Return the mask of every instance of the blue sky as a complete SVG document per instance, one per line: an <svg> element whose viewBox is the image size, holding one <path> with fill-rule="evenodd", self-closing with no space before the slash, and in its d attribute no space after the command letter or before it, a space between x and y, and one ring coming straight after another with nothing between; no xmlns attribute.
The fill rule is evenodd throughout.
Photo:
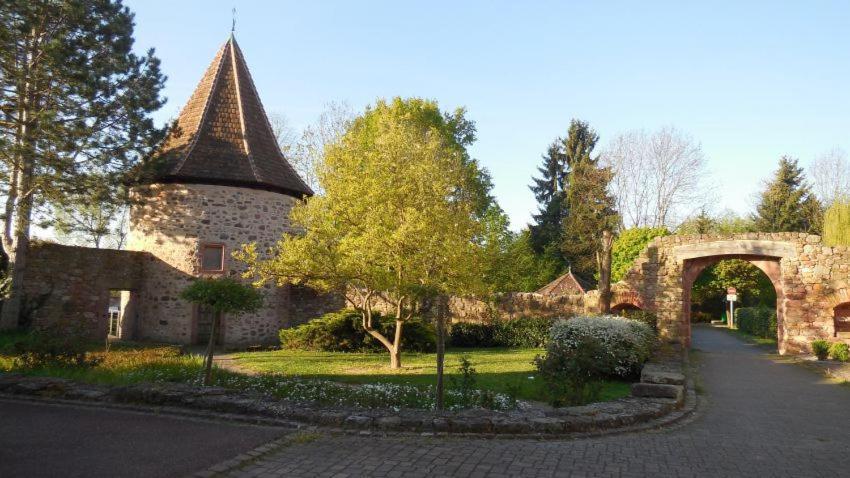
<svg viewBox="0 0 850 478"><path fill-rule="evenodd" d="M267 111L283 113L299 129L315 119L328 101L345 101L358 111L379 97L416 96L437 99L445 110L464 105L478 128L478 140L471 151L493 174L496 196L517 229L527 224L536 204L527 187L549 142L564 134L571 118L587 119L600 135L602 143L624 130L673 125L701 141L716 188L716 211L728 208L744 214L752 209L754 195L784 153L798 157L803 165L834 146L850 149L850 5L840 2L523 2L234 1L134 0L125 2L136 12L137 48L155 47L169 78L165 93L170 102L156 115L160 122L175 117L230 29L232 7L237 7L237 36Z"/></svg>

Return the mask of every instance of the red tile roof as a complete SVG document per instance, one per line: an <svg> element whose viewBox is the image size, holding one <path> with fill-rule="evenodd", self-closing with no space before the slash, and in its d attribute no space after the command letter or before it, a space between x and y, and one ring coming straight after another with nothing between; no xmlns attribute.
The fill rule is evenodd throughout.
<svg viewBox="0 0 850 478"><path fill-rule="evenodd" d="M584 293L591 289L592 285L586 281L576 276L570 270L553 281L539 289L536 293L548 296L553 296L580 293Z"/></svg>
<svg viewBox="0 0 850 478"><path fill-rule="evenodd" d="M170 131L158 153L160 164L157 176L157 182L177 182L228 185L276 191L299 198L314 194L284 157L278 145L241 51L232 35L218 52Z"/></svg>

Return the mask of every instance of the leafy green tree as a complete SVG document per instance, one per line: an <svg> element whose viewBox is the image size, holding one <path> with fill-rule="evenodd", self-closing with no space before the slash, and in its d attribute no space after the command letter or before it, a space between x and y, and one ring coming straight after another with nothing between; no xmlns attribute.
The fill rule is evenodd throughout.
<svg viewBox="0 0 850 478"><path fill-rule="evenodd" d="M718 315L724 310L726 290L729 286L736 287L740 300L739 306L749 306L764 305L770 307L775 307L776 296L774 286L768 277L757 267L744 260L732 259L721 261L714 265L707 267L696 279L692 289L691 300L693 308Z"/></svg>
<svg viewBox="0 0 850 478"><path fill-rule="evenodd" d="M591 156L599 136L585 122L573 120L565 145L565 151L570 168L566 201L566 216L563 223L563 234L561 249L573 271L580 276L587 278L594 276L597 266L597 255L601 249L600 239L604 230L613 231L619 221L614 208L614 200L608 190L612 175L610 168L599 166L598 157Z"/></svg>
<svg viewBox="0 0 850 478"><path fill-rule="evenodd" d="M204 362L204 385L211 385L213 359L215 339L218 333L222 314L237 314L254 311L261 307L263 298L260 292L249 285L239 282L232 278L203 278L195 280L185 289L181 293L181 298L213 312L213 322Z"/></svg>
<svg viewBox="0 0 850 478"><path fill-rule="evenodd" d="M614 241L612 251L612 281L616 282L622 280L637 258L651 240L657 237L670 235L670 231L663 227L659 228L654 228L645 227L641 228L633 228L621 231Z"/></svg>
<svg viewBox="0 0 850 478"><path fill-rule="evenodd" d="M126 234L128 203L126 188L113 188L107 183L99 183L91 185L86 193L68 197L62 204L56 204L52 223L58 242L88 246L97 248L104 247L122 248Z"/></svg>
<svg viewBox="0 0 850 478"><path fill-rule="evenodd" d="M731 211L727 210L717 216L711 216L704 209L696 216L685 220L676 230L676 234L684 235L695 234L731 234L751 232L758 232L753 219L749 217L742 217Z"/></svg>
<svg viewBox="0 0 850 478"><path fill-rule="evenodd" d="M850 245L850 200L845 196L835 199L824 215L824 229L823 238L826 245L835 246L841 245L846 246Z"/></svg>
<svg viewBox="0 0 850 478"><path fill-rule="evenodd" d="M318 177L325 192L293 207L292 224L306 232L299 235L285 235L272 251L270 259L261 259L255 245L247 245L237 257L249 263L249 275L261 282L274 279L278 284L303 284L320 290L339 292L361 316L363 328L389 351L391 368L401 367L401 340L404 323L411 318L422 302L438 296L483 291L481 242L482 228L477 213L483 213L480 174L476 163L468 159L464 146L473 128L463 117L462 111L443 115L434 101L397 98L389 102L381 100L354 121L342 139L327 149ZM373 322L374 311L379 300L393 308L395 319L394 337L383 336Z"/></svg>
<svg viewBox="0 0 850 478"><path fill-rule="evenodd" d="M775 173L773 178L766 186L761 196L754 218L755 225L758 231L769 232L800 232L819 233L822 226L822 208L805 179L803 169L798 166L798 161L784 155L780 160L779 167Z"/></svg>
<svg viewBox="0 0 850 478"><path fill-rule="evenodd" d="M532 244L531 235L527 228L518 233L510 233L510 239L504 247L504 252L498 255L494 260L488 261L489 268L486 281L493 292L533 292L555 279L562 273L562 262L556 255L546 250L539 254L534 251Z"/></svg>
<svg viewBox="0 0 850 478"><path fill-rule="evenodd" d="M715 230L717 221L708 214L705 209L701 209L697 215L687 219L677 228L677 234L688 235L708 234L713 232Z"/></svg>
<svg viewBox="0 0 850 478"><path fill-rule="evenodd" d="M100 0L7 0L0 4L0 182L5 200L3 217L2 246L8 258L8 273L12 280L10 296L5 300L0 318L0 328L14 327L18 322L21 306L21 289L25 276L31 226L36 210L51 210L58 205L67 204L67 199L86 194L86 185L98 180L115 187L121 171L126 171L152 148L161 137L149 115L164 103L159 94L164 80L152 50L140 57L133 52L133 15L120 1Z"/></svg>

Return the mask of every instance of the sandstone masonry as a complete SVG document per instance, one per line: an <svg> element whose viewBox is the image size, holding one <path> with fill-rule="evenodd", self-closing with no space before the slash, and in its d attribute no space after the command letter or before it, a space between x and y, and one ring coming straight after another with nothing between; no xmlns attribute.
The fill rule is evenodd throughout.
<svg viewBox="0 0 850 478"><path fill-rule="evenodd" d="M193 305L180 299L178 295L193 278L203 276L240 276L246 269L245 265L233 259L231 253L247 243L256 243L259 251L266 251L285 233L292 232L288 217L296 199L279 193L245 188L194 184L158 184L133 191L137 203L131 210L131 229L127 249L149 253L140 290L139 325L141 339L195 343L197 334L197 311ZM264 288L264 305L259 311L234 317L223 317L223 343L230 345L246 345L273 342L279 329L291 325L292 320L289 314L289 290L268 284ZM222 245L224 249L224 268L222 272L204 273L200 267L201 247L206 244Z"/></svg>

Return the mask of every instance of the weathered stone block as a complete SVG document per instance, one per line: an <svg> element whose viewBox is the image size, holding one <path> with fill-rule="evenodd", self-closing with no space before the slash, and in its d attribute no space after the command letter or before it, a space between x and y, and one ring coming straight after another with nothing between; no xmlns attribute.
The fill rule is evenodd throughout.
<svg viewBox="0 0 850 478"><path fill-rule="evenodd" d="M641 373L641 382L645 383L658 384L685 385L685 377L682 373L670 370L666 370L661 367L651 364L647 364L643 369Z"/></svg>
<svg viewBox="0 0 850 478"><path fill-rule="evenodd" d="M684 387L680 385L645 383L634 383L631 387L631 395L637 397L662 398L669 398L678 401L683 400L684 394Z"/></svg>

